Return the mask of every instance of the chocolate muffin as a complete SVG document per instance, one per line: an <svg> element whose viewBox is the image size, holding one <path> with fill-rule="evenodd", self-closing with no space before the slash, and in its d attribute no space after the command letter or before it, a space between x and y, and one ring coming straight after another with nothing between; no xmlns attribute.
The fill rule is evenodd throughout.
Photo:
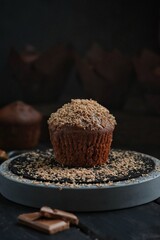
<svg viewBox="0 0 160 240"><path fill-rule="evenodd" d="M41 131L41 123L42 117L41 113L36 110L31 106L26 104L25 103L20 101L17 101L7 105L0 109L0 146L4 149L26 149L35 147L38 143Z"/></svg>
<svg viewBox="0 0 160 240"><path fill-rule="evenodd" d="M159 54L147 49L144 49L139 56L134 57L133 61L137 77L138 83L140 87L144 101L146 105L148 112L149 113L153 114L160 115L160 54Z"/></svg>
<svg viewBox="0 0 160 240"><path fill-rule="evenodd" d="M115 118L108 112L110 111L93 100L81 99L73 99L70 103L66 104L59 109L54 113L52 113L48 121L50 137L51 143L52 143L56 161L64 166L81 167L91 167L103 164L107 162L111 144L112 140L113 132L116 123Z"/></svg>
<svg viewBox="0 0 160 240"><path fill-rule="evenodd" d="M126 103L132 82L133 66L130 58L117 49L110 51L105 50L99 46L94 44L89 50L83 58L77 54L75 54L75 61L77 76L83 87L86 98L92 98L94 99L104 106L108 107L112 109L122 109Z"/></svg>
<svg viewBox="0 0 160 240"><path fill-rule="evenodd" d="M38 52L33 46L26 46L23 51L17 51L16 49L12 48L9 55L7 66L8 72L10 75L16 86L18 86L20 96L23 101L32 104L38 104L51 103L57 100L61 95L66 85L69 74L73 64L72 55L72 51L70 47L63 43L61 44L57 44L49 48L42 52Z"/></svg>

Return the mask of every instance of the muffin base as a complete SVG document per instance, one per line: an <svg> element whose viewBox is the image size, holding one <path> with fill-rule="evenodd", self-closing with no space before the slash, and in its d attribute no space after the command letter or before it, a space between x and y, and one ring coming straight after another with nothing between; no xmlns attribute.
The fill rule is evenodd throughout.
<svg viewBox="0 0 160 240"><path fill-rule="evenodd" d="M112 129L105 129L97 131L91 131L82 129L72 128L66 128L55 130L49 127L50 137L54 152L56 161L63 166L80 167L91 167L103 164L107 162L112 140Z"/></svg>

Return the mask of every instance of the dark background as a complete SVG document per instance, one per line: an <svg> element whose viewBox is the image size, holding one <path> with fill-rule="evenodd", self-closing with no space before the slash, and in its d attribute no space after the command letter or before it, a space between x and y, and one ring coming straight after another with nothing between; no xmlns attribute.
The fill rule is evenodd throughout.
<svg viewBox="0 0 160 240"><path fill-rule="evenodd" d="M66 0L22 0L0 0L0 30L1 34L0 43L1 45L0 60L1 69L4 65L11 46L14 46L20 48L29 43L32 44L41 50L45 49L58 42L65 42L72 43L78 51L85 52L92 42L97 42L107 49L117 48L126 53L134 54L143 48L150 48L156 51L159 49L158 36L158 10L158 1L152 0L154 1L143 0L138 1L114 0Z"/></svg>
<svg viewBox="0 0 160 240"><path fill-rule="evenodd" d="M93 42L97 42L102 47L107 50L112 50L113 48L117 48L123 52L132 56L138 53L144 48L148 48L158 52L159 48L158 32L159 24L159 9L157 1L148 1L106 0L34 0L13 0L0 0L0 54L1 92L0 105L8 104L6 95L7 93L9 101L16 100L16 92L14 92L14 84L6 72L6 63L10 49L14 47L17 49L22 49L26 44L30 44L36 47L39 51L43 51L59 42L72 44L78 53L85 54ZM75 84L71 85L72 89L76 87ZM70 93L72 98L72 92L70 89ZM12 91L8 89L12 87Z"/></svg>
<svg viewBox="0 0 160 240"><path fill-rule="evenodd" d="M158 1L147 1L107 0L22 0L0 0L0 80L1 84L0 87L1 91L0 102L0 107L17 99L19 95L16 89L13 80L6 67L8 57L11 47L15 47L17 50L21 50L26 44L30 44L34 46L40 51L44 51L57 43L71 44L78 53L84 55L93 42L97 42L100 46L109 51L115 48L119 49L123 53L132 57L138 54L145 48L150 49L156 53L159 53L159 34L160 30L159 25L159 6ZM134 101L133 105L133 112L121 116L122 111L116 115L120 124L116 140L124 145L129 142L134 145L137 138L137 144L147 143L148 144L159 145L159 137L160 132L159 125L159 116L145 116L138 119L136 118L137 114L146 114L138 103ZM67 86L58 101L63 102L72 98L84 96L83 95L77 81L76 75L73 66ZM125 120L129 124L126 130ZM137 112L134 111L137 108Z"/></svg>

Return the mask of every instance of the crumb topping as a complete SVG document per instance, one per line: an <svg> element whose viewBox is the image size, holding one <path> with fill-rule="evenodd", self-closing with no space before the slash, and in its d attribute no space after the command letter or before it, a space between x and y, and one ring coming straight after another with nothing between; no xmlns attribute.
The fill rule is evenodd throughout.
<svg viewBox="0 0 160 240"><path fill-rule="evenodd" d="M30 179L36 181L41 181L47 184L53 183L56 185L61 187L66 186L75 187L93 185L99 186L104 184L108 184L110 185L117 181L130 180L143 176L147 174L152 171L155 167L154 162L148 158L144 158L143 155L131 151L117 150L111 150L109 157L109 163L105 164L101 166L89 168L81 168L83 167L75 168L63 167L58 164L54 159L53 149L49 149L46 151L40 151L25 153L15 159L11 161L9 167L10 171L19 176L21 176L25 179Z"/></svg>
<svg viewBox="0 0 160 240"><path fill-rule="evenodd" d="M65 104L55 112L51 114L51 115L48 121L48 124L57 128L59 128L65 125L74 126L85 129L93 130L106 128L108 126L114 128L116 121L113 115L111 114L110 114L109 110L93 100L83 99L72 99L70 103Z"/></svg>

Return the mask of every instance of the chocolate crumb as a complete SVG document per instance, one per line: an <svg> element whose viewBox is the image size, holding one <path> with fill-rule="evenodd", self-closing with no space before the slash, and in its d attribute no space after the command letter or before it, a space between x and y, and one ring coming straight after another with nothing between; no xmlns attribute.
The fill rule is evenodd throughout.
<svg viewBox="0 0 160 240"><path fill-rule="evenodd" d="M138 178L139 176L143 176L147 174L152 171L155 167L154 163L151 159L144 156L135 152L122 150L116 150L112 149L109 156L109 163L104 164L101 166L89 168L79 167L80 168L67 167L63 167L55 161L53 151L52 149L48 149L40 152L40 150L24 153L12 160L9 164L9 170L13 173L25 179L33 180L39 182L44 182L47 186L49 183L53 183L60 187L67 186L74 187L79 184L80 186L94 184L98 186L100 184L108 183L108 185L112 185L116 182Z"/></svg>
<svg viewBox="0 0 160 240"><path fill-rule="evenodd" d="M65 104L55 112L51 114L51 115L48 121L48 124L55 127L56 128L60 128L64 125L76 126L80 128L87 129L91 130L102 129L108 126L112 127L114 129L115 123L116 125L116 120L112 114L110 114L109 110L93 100L83 99L72 99L70 103Z"/></svg>

